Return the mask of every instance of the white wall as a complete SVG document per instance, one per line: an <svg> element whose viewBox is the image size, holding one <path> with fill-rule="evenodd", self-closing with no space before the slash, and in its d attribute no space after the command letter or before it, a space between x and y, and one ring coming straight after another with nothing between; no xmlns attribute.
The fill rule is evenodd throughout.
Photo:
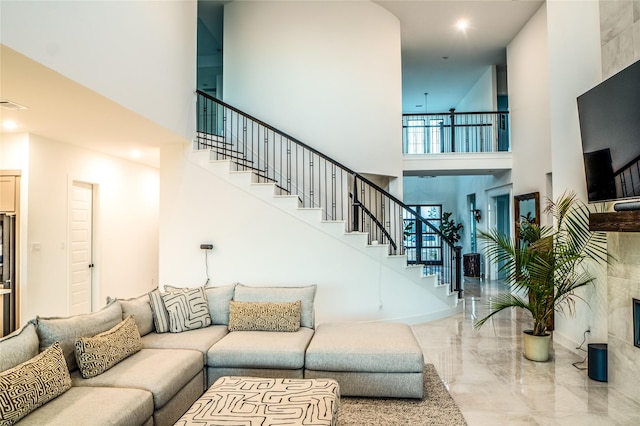
<svg viewBox="0 0 640 426"><path fill-rule="evenodd" d="M173 146L165 146L161 152L160 263L160 284L185 287L203 285L206 281L205 253L199 248L201 243L212 243L214 247L209 256L209 271L212 285L223 285L238 282L248 285L261 286L271 285L292 286L317 284L316 315L318 322L346 320L398 320L413 322L434 318L424 316L450 308L424 288L407 278L405 274L419 275L420 269L408 269L397 260L395 269L383 262L387 250L381 246L368 248L364 239L358 250L343 239L343 229L330 234L321 230L319 213L316 225L303 220L291 211L286 212L266 201L187 160L193 154Z"/></svg>
<svg viewBox="0 0 640 426"><path fill-rule="evenodd" d="M576 98L601 81L600 32L598 2L580 2L552 1L547 3L547 24L548 36L550 125L553 186L553 191L556 198L566 191L574 191L580 199L586 202L586 190ZM577 293L586 300L577 304L575 317L556 315L555 340L568 339L567 346L576 346L582 341L585 330L590 329L589 341L593 342L606 341L607 331L607 281L604 273L594 269L601 278L593 285Z"/></svg>
<svg viewBox="0 0 640 426"><path fill-rule="evenodd" d="M401 173L401 68L400 27L397 18L373 2L270 2L236 2L225 4L224 41L224 85L225 101L293 136L358 172L400 177Z"/></svg>
<svg viewBox="0 0 640 426"><path fill-rule="evenodd" d="M158 282L158 170L34 135L29 135L28 194L28 214L26 218L28 232L26 244L22 247L27 276L20 284L21 323L39 315L68 315L67 287L69 246L68 241L68 197L70 186L74 180L95 184L98 195L95 209L96 221L94 231L94 279L98 288L95 297L99 307L104 305L107 296L118 297L136 296L153 288ZM33 243L39 243L41 248L37 251L33 250Z"/></svg>
<svg viewBox="0 0 640 426"><path fill-rule="evenodd" d="M3 44L142 115L188 139L192 139L195 116L194 96L196 68L196 37L197 1L54 1L4 1L0 3L1 39Z"/></svg>
<svg viewBox="0 0 640 426"><path fill-rule="evenodd" d="M546 15L547 5L543 5L507 47L507 66L509 90L509 101L511 121L511 144L513 156L513 165L512 174L514 195L539 191L543 200L546 196L545 174L551 172L550 119L549 62Z"/></svg>
<svg viewBox="0 0 640 426"><path fill-rule="evenodd" d="M497 111L496 67L494 65L486 68L486 70L456 107L456 112L472 112Z"/></svg>

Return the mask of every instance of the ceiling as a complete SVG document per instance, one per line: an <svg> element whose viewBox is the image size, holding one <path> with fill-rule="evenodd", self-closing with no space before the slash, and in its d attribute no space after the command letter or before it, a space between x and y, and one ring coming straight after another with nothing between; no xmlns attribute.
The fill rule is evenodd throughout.
<svg viewBox="0 0 640 426"><path fill-rule="evenodd" d="M483 0L459 1L455 0L444 1L428 0L424 1L374 0L392 13L400 20L402 58L403 112L444 112L456 106L490 65L506 65L506 47L538 9L544 1L524 0L520 1L504 0L487 1ZM469 26L466 31L459 31L455 24L461 19L467 20Z"/></svg>
<svg viewBox="0 0 640 426"><path fill-rule="evenodd" d="M28 133L45 137L52 140L61 141L155 167L159 166L159 140L163 143L183 142L176 134L168 130L111 100L91 90L3 45L0 45L0 100L8 100L28 108L19 110L0 107L0 122L13 121L19 126L9 131L2 127L2 138L9 133Z"/></svg>
<svg viewBox="0 0 640 426"><path fill-rule="evenodd" d="M372 0L396 16L400 20L402 59L403 112L445 112L456 106L487 69L490 65L506 65L506 47L544 2L540 0L408 0ZM223 6L229 0L200 0L199 5L200 26L198 51L199 63L199 88L213 91L216 85L215 79L222 66L222 36ZM456 23L461 19L467 20L470 27L464 32L457 30Z"/></svg>

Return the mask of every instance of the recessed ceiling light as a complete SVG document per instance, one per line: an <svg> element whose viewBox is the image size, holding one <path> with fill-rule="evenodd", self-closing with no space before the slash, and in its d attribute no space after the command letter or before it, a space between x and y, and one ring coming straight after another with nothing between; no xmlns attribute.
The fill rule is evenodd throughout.
<svg viewBox="0 0 640 426"><path fill-rule="evenodd" d="M459 31L464 32L469 28L469 22L465 19L461 19L456 22L456 27Z"/></svg>
<svg viewBox="0 0 640 426"><path fill-rule="evenodd" d="M2 127L6 130L15 130L18 126L16 122L9 120L7 120L2 123Z"/></svg>
<svg viewBox="0 0 640 426"><path fill-rule="evenodd" d="M130 154L132 158L137 159L141 157L141 153L140 150L135 149L133 150L132 150Z"/></svg>

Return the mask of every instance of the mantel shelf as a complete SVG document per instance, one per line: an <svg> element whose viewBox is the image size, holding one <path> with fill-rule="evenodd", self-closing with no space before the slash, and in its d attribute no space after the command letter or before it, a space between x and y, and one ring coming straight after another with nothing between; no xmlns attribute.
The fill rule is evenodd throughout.
<svg viewBox="0 0 640 426"><path fill-rule="evenodd" d="M640 232L640 211L618 211L620 212L591 213L589 219L589 227L591 231L633 232Z"/></svg>

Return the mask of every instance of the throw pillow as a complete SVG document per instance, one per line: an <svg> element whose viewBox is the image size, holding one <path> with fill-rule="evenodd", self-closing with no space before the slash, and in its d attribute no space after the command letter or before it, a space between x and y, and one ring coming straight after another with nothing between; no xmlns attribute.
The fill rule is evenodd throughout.
<svg viewBox="0 0 640 426"><path fill-rule="evenodd" d="M211 318L203 286L195 289L187 289L177 292L167 292L162 295L162 300L168 314L169 320L169 332L176 333L196 329L203 328L211 325Z"/></svg>
<svg viewBox="0 0 640 426"><path fill-rule="evenodd" d="M50 346L55 342L59 342L68 365L69 371L73 371L77 369L74 347L76 339L80 337L88 337L110 329L122 321L122 310L119 302L115 301L99 311L93 313L77 315L63 318L47 318L37 317L36 329L40 342L40 352Z"/></svg>
<svg viewBox="0 0 640 426"><path fill-rule="evenodd" d="M68 390L71 386L71 380L63 352L60 344L56 342L41 353L21 364L13 368L0 373L0 425L11 425L47 402Z"/></svg>
<svg viewBox="0 0 640 426"><path fill-rule="evenodd" d="M230 318L228 327L229 331L264 331L295 332L300 328L301 314L301 301L291 302L267 302L263 303L253 302L238 302L232 301L230 304Z"/></svg>
<svg viewBox="0 0 640 426"><path fill-rule="evenodd" d="M152 310L153 319L155 327L156 333L165 333L169 331L169 317L162 298L162 294L158 288L156 290L149 292L150 305Z"/></svg>
<svg viewBox="0 0 640 426"><path fill-rule="evenodd" d="M236 284L231 284L231 285L204 287L206 297L209 308L212 324L217 325L228 325L229 321L229 303L233 298ZM164 285L165 291L180 291L185 289L166 285Z"/></svg>
<svg viewBox="0 0 640 426"><path fill-rule="evenodd" d="M237 284L235 288L234 300L246 302L293 302L299 300L302 302L301 313L301 327L314 328L315 322L315 318L314 301L317 288L317 285L313 285L298 287L276 287L272 286L258 287L247 286L242 284Z"/></svg>
<svg viewBox="0 0 640 426"><path fill-rule="evenodd" d="M134 319L130 316L123 321L111 329L92 337L87 337L79 338L75 343L75 352L78 365L83 378L87 379L98 375L106 371L124 359L137 352L142 349L142 343L140 335Z"/></svg>

